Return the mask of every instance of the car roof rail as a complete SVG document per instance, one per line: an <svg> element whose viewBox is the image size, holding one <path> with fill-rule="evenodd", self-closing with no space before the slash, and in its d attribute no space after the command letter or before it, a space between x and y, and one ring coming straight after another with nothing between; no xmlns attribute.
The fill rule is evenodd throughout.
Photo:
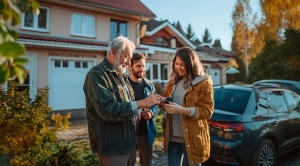
<svg viewBox="0 0 300 166"><path fill-rule="evenodd" d="M262 88L280 88L280 85L275 83L258 83L257 85L256 83L254 87L257 89Z"/></svg>

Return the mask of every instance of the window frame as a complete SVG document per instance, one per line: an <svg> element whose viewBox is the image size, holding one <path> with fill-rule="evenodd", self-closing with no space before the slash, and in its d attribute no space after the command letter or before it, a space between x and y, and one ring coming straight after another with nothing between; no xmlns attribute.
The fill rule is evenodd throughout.
<svg viewBox="0 0 300 166"><path fill-rule="evenodd" d="M25 12L22 13L21 18L21 29L28 30L38 31L43 32L49 32L50 30L50 16L51 12L50 11L50 7L41 6L38 8L42 9L46 9L47 13L46 20L47 21L46 25L46 29L38 28L38 15L34 14L35 13L31 13L33 14L33 27L26 27L25 24ZM30 8L27 10L31 10Z"/></svg>
<svg viewBox="0 0 300 166"><path fill-rule="evenodd" d="M163 80L162 79L162 73L161 69L162 65L167 65L167 73L169 73L169 64L167 63L146 63L146 72L147 74L148 66L150 66L149 68L150 76L146 75L147 78L153 82L160 82L167 83L169 79L169 75L167 75L167 79ZM157 79L155 79L153 78L154 74L153 72L155 71L153 69L156 64L157 66L157 71L156 76L157 74Z"/></svg>
<svg viewBox="0 0 300 166"><path fill-rule="evenodd" d="M71 19L71 35L77 36L88 37L93 37L93 39L96 35L96 19L95 15L87 14L76 12L72 12ZM93 34L86 34L85 32L85 28L86 30L85 24L87 17L91 17L93 19L93 23L92 28L93 26L92 33ZM73 27L77 24L75 24L74 15L80 15L81 17L81 32L79 33L75 32L75 28Z"/></svg>
<svg viewBox="0 0 300 166"><path fill-rule="evenodd" d="M124 23L126 24L126 35L122 34L122 36L127 37L129 36L129 30L128 21L126 21L115 19L111 19L110 22L110 38L115 38L120 35L121 24ZM116 22L117 24L117 32L116 36L112 36L112 22Z"/></svg>

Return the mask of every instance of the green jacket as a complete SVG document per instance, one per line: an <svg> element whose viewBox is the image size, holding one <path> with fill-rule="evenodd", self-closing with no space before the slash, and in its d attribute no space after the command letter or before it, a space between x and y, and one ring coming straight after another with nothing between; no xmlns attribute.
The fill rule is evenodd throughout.
<svg viewBox="0 0 300 166"><path fill-rule="evenodd" d="M187 152L187 155L190 165L194 165L202 163L208 159L210 155L210 141L209 128L207 120L212 116L213 112L214 105L213 98L213 87L211 79L205 76L199 76L194 79L191 86L187 90L183 98L183 107L195 107L195 117L190 117L186 115L182 115L183 117L184 139ZM164 131L164 150L166 154L167 152L169 140L169 132L170 114L166 114L166 125ZM163 92L163 96L170 97L172 96L174 82L172 78L168 84L164 93Z"/></svg>
<svg viewBox="0 0 300 166"><path fill-rule="evenodd" d="M136 140L136 122L135 118L138 114L138 111L132 109L131 102L126 102L126 98L127 94L121 80L117 74L113 66L108 61L106 57L100 64L95 66L87 73L83 88L84 90L86 101L86 110L90 144L91 149L95 153L99 153L104 155L125 154L133 151L137 149ZM134 99L134 93L127 76L123 76L129 90L132 99Z"/></svg>

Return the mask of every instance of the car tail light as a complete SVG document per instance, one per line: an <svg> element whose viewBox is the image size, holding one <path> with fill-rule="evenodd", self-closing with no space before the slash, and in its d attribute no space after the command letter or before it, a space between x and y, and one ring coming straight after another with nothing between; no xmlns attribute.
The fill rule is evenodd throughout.
<svg viewBox="0 0 300 166"><path fill-rule="evenodd" d="M243 130L243 124L241 123L235 123L223 122L209 121L208 123L210 127L218 129L229 132L242 132Z"/></svg>

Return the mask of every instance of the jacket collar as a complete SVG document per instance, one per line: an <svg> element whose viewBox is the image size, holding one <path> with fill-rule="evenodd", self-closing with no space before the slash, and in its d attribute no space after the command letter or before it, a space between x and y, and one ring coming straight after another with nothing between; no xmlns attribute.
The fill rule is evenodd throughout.
<svg viewBox="0 0 300 166"><path fill-rule="evenodd" d="M197 84L209 78L207 77L209 76L203 75L205 76L197 76L192 82L192 86Z"/></svg>

